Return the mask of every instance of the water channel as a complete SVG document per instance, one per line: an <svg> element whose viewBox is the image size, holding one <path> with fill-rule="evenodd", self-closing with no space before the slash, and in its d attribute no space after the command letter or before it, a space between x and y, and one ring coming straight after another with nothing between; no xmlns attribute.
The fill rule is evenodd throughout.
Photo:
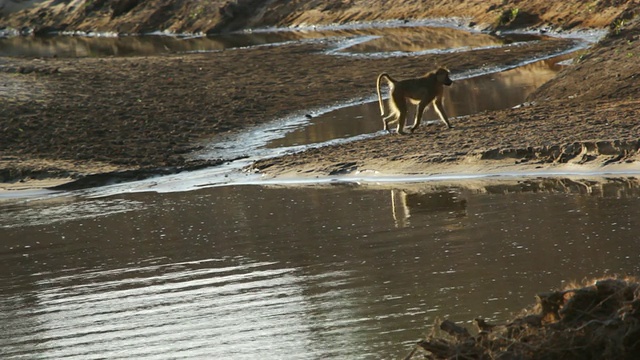
<svg viewBox="0 0 640 360"><path fill-rule="evenodd" d="M365 54L369 56L395 56L408 53L455 51L501 46L520 42L544 39L541 35L512 33L499 36L491 35L459 28L454 23L428 22L408 23L396 26L392 23L318 27L291 29L260 29L248 32L242 32L204 36L192 35L187 36L158 33L142 35L123 35L104 33L67 33L33 37L10 36L0 37L0 56L41 57L58 57L62 58L77 57L144 56L180 53L214 52L227 49L295 43L341 39L344 44L331 52L340 55Z"/></svg>
<svg viewBox="0 0 640 360"><path fill-rule="evenodd" d="M225 183L212 178L234 178L225 170L206 170L202 172L69 193L56 193L24 198L0 198L0 358L75 359L109 359L222 358L311 359L328 358L375 359L402 358L438 317L466 323L478 315L500 322L532 303L536 293L563 286L566 282L612 274L639 274L640 240L634 231L640 224L640 183L633 177L582 176L546 178L516 177L436 180L427 182L267 184L255 180ZM281 120L290 127L279 133L268 125L249 135L255 141L243 149L234 138L207 151L266 156L278 151L359 136L375 136L381 125L358 120L379 116L365 101L356 100L353 108L345 106L314 110L311 121L303 116ZM469 91L454 107L462 114L519 104L527 93L556 72L559 59L548 59L504 73L460 80ZM490 102L478 103L474 91L496 90Z"/></svg>
<svg viewBox="0 0 640 360"><path fill-rule="evenodd" d="M640 189L634 181L576 182L565 180L522 181L450 184L400 184L390 187L335 185L295 187L273 186L228 186L187 192L122 194L105 198L54 199L2 206L0 218L1 311L0 350L3 358L75 359L120 358L161 359L166 357L249 359L258 356L269 359L293 358L298 359L338 358L361 359L401 358L438 317L464 322L480 315L500 322L533 302L537 292L562 286L567 281L613 274L637 274L640 269L639 241L636 230L640 224Z"/></svg>

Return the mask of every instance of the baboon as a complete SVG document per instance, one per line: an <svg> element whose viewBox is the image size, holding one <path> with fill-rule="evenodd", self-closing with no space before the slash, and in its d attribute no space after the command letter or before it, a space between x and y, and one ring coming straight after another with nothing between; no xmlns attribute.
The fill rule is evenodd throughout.
<svg viewBox="0 0 640 360"><path fill-rule="evenodd" d="M414 123L410 128L410 132L413 132L420 124L424 110L432 103L435 104L434 108L440 118L447 126L447 128L452 128L442 103L443 95L443 85L450 86L453 82L449 76L449 71L442 67L421 77L402 80L395 80L386 73L380 74L377 79L377 90L379 103L384 125L384 130L389 131L389 123L397 121L397 133L401 134L405 134L404 129L407 112L407 100L417 105ZM380 88L382 78L388 80L390 91L389 103L390 109L390 113L385 118L384 107Z"/></svg>

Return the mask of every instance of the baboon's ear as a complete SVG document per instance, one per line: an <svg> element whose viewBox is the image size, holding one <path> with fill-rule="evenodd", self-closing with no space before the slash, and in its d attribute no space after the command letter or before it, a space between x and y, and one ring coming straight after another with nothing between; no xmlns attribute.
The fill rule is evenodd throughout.
<svg viewBox="0 0 640 360"><path fill-rule="evenodd" d="M436 67L437 66L435 71L444 70L448 72L450 72L447 66L445 65L443 65L436 63Z"/></svg>

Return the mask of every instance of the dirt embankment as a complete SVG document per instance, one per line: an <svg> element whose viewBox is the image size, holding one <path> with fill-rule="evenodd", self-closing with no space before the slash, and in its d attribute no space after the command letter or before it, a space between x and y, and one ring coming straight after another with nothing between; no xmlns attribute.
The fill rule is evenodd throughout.
<svg viewBox="0 0 640 360"><path fill-rule="evenodd" d="M320 176L355 173L384 174L425 174L495 172L511 171L580 166L584 169L596 170L606 166L620 170L638 170L640 125L640 104L637 82L640 75L638 40L640 36L640 23L634 19L623 29L610 35L593 48L581 55L577 62L531 95L529 104L521 107L455 119L456 129L446 130L439 126L430 126L408 137L388 136L331 147L321 148L280 158L260 161L255 164L255 169L271 176Z"/></svg>
<svg viewBox="0 0 640 360"><path fill-rule="evenodd" d="M426 339L418 342L415 348L405 359L419 358L440 359L578 359L620 359L629 360L637 358L640 351L640 285L635 278L608 278L598 279L582 286L575 284L563 290L537 294L537 305L506 324L491 324L481 318L476 318L477 334L472 334L468 329L446 320L441 322Z"/></svg>
<svg viewBox="0 0 640 360"><path fill-rule="evenodd" d="M640 22L632 11L623 12L624 20L615 20L608 36L578 57L574 64L533 93L525 106L455 119L455 129L446 130L440 126L425 127L417 133L407 137L389 136L318 149L275 159L258 161L253 168L269 176L322 176L342 174L427 174L526 171L565 168L601 171L605 167L612 170L639 171L640 107L638 80L640 76Z"/></svg>
<svg viewBox="0 0 640 360"><path fill-rule="evenodd" d="M39 59L3 58L0 62L0 182L11 182L28 178L68 177L77 178L89 174L125 170L147 174L158 168L168 171L219 163L217 158L205 164L190 162L188 154L197 149L201 140L304 110L372 94L377 73L391 69L406 76L422 74L434 63L447 63L453 73L485 66L513 64L534 54L547 53L568 46L565 40L519 47L510 51L486 50L463 54L445 54L387 59L357 59L324 55L325 44L308 44L241 49L205 54L123 58ZM86 2L47 2L0 18L0 23L20 29L26 27L39 32L54 29L93 31L140 32L167 30L179 32L212 32L255 26L411 19L457 15L480 28L519 26L530 26L571 29L593 26L612 28L611 36L583 55L576 66L571 67L536 93L530 106L454 119L456 130L427 127L408 137L387 136L337 147L330 147L258 163L256 167L276 175L287 171L293 174L324 174L340 172L347 168L351 171L367 169L392 172L430 172L435 163L488 165L482 162L507 154L511 162L563 161L596 162L599 155L612 153L611 162L632 161L637 148L638 90L634 82L640 72L638 40L639 25L635 18L636 1L596 1L586 5L581 1L464 1L442 0L425 3L420 1L241 1L234 2L102 1Z"/></svg>
<svg viewBox="0 0 640 360"><path fill-rule="evenodd" d="M464 18L485 28L543 26L565 30L577 28L606 27L625 10L637 5L635 0L603 0L587 2L576 0L558 2L534 0L466 0L435 0L427 2L420 0L388 0L384 1L366 0L315 1L299 0L223 0L178 2L166 0L98 0L74 2L34 0L34 6L0 17L0 25L21 29L27 28L39 33L51 31L68 31L134 33L165 31L180 33L213 33L268 26L305 26L309 25L396 20L412 20L432 18Z"/></svg>

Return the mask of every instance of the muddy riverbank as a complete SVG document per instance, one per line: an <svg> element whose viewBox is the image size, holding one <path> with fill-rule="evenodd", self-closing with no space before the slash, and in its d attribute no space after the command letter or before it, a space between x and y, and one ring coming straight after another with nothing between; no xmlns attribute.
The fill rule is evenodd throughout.
<svg viewBox="0 0 640 360"><path fill-rule="evenodd" d="M467 359L502 358L547 359L561 358L566 359L604 358L631 359L636 357L640 349L636 336L640 331L637 324L638 307L630 305L639 302L637 297L639 285L635 278L608 278L591 280L583 286L574 284L560 291L547 292L536 295L537 304L517 318L505 324L491 324L481 317L475 319L478 331L477 335L473 335L468 329L446 320L441 322L426 339L419 342L405 360L412 359L418 350L426 352L425 357L436 359L449 359L460 355ZM441 332L435 337L437 329Z"/></svg>
<svg viewBox="0 0 640 360"><path fill-rule="evenodd" d="M444 63L455 73L518 63L534 56L558 52L573 45L570 40L559 39L504 49L486 49L460 54L453 53L387 58L359 58L326 55L324 51L336 44L324 42L237 49L210 53L123 58L37 59L1 58L0 180L4 189L52 185L98 173L128 171L132 178L155 172L170 172L215 165L230 159L195 160L190 156L209 139L310 109L372 95L377 74L386 70L402 76L416 76ZM262 16L241 26L289 25L442 16L443 9L453 9L466 19L458 24L486 28L492 26L535 26L553 29L612 28L610 35L578 57L577 62L533 95L528 106L454 119L455 130L446 130L440 126L424 127L411 136L384 136L258 162L253 168L270 176L314 176L371 170L386 173L432 173L445 164L482 171L501 162L535 167L569 163L599 167L604 164L637 165L639 103L635 80L640 73L638 40L640 27L631 10L633 1L613 5L598 2L589 10L579 1L550 6L541 1L502 4L440 1L440 6L413 13L418 3L404 2L386 13L363 9L368 1L354 1L320 11L318 5L273 2L263 10ZM2 18L6 25L59 28L52 14L35 19L35 9ZM114 24L140 13L133 11L115 21L96 22L89 11L83 21L71 24L78 30L115 30ZM171 19L155 24L157 30L170 29ZM508 8L515 17L495 22ZM214 9L223 18L225 3ZM196 31L195 27L175 27L181 31Z"/></svg>

